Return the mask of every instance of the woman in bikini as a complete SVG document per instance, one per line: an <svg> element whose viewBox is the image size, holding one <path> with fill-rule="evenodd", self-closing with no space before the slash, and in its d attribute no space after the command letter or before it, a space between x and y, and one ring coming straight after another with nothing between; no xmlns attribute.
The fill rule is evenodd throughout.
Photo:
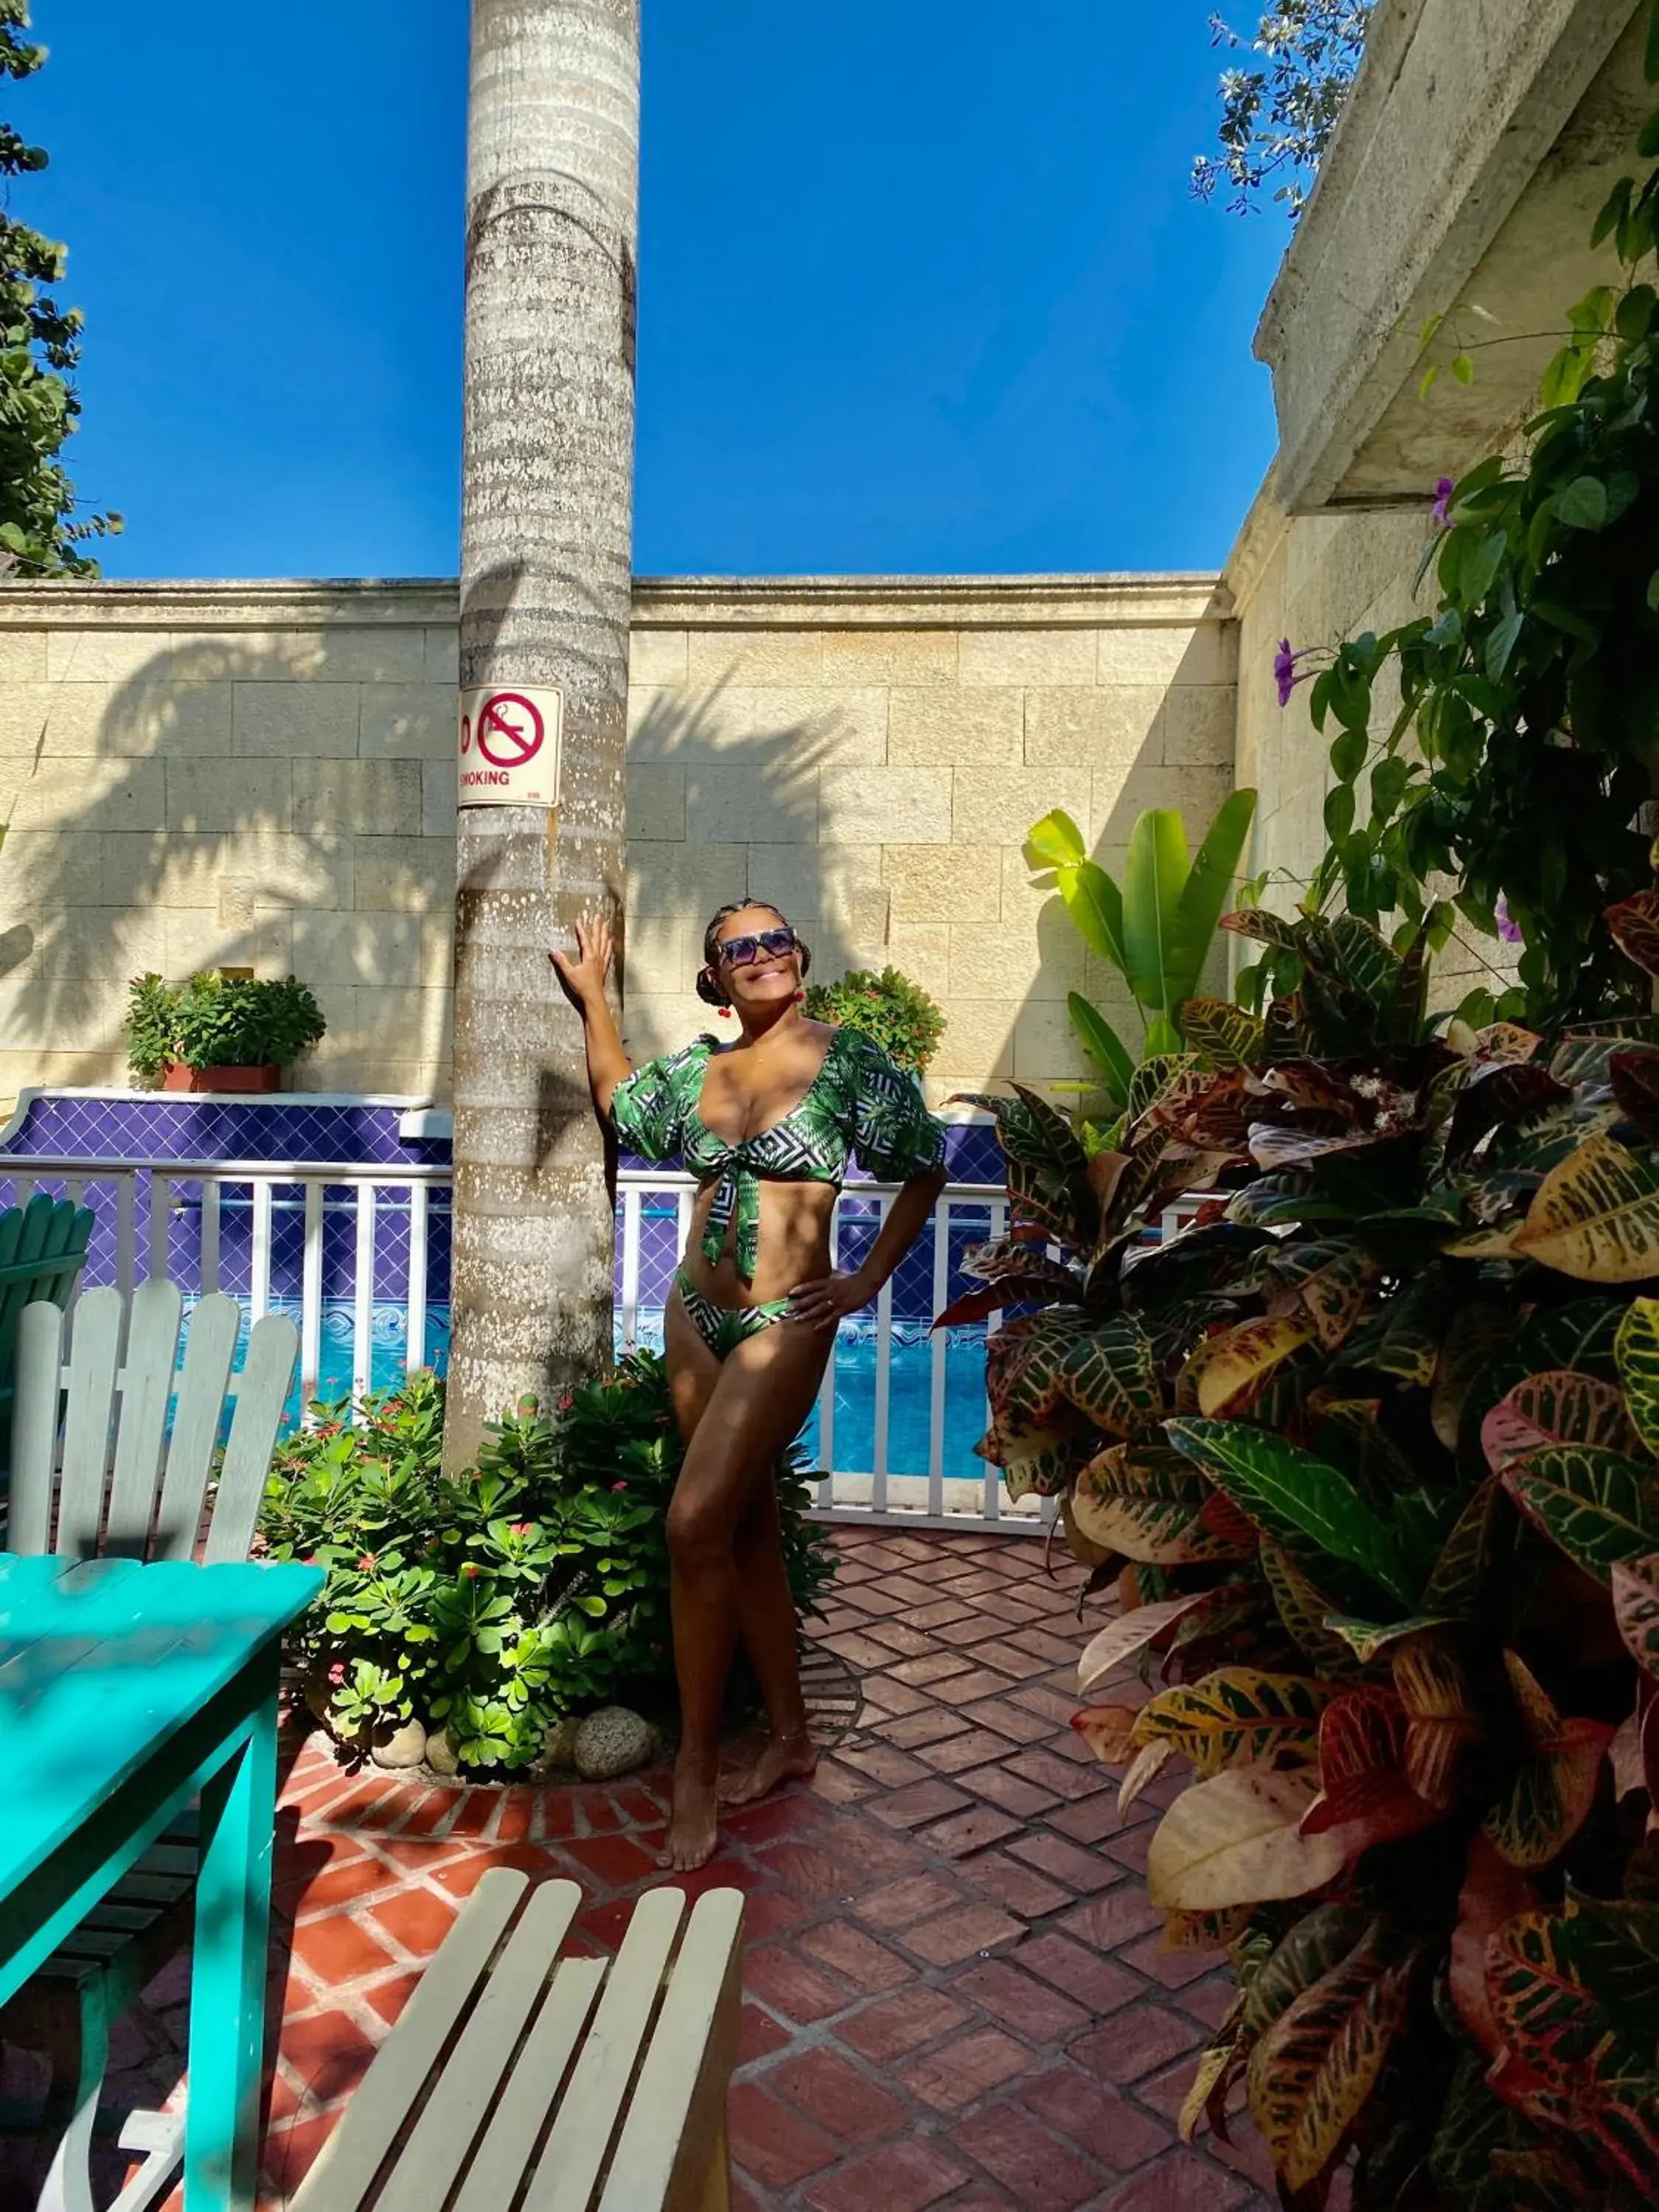
<svg viewBox="0 0 1659 2212"><path fill-rule="evenodd" d="M626 1149L654 1162L679 1158L700 1184L689 1240L665 1318L671 1393L686 1451L667 1516L674 1650L683 1725L663 1865L684 1871L703 1864L716 1846L717 1799L744 1803L814 1766L797 1665L797 1622L782 1557L773 1470L811 1411L839 1320L873 1300L925 1224L945 1182L943 1128L926 1110L918 1085L865 1036L805 1018L799 1005L811 953L775 907L750 903L721 908L706 931L698 995L738 1024L731 1042L708 1038L633 1070L605 996L612 939L602 921L578 927L576 953L550 956L583 1020L595 1111ZM764 1698L770 1735L751 1769L720 1784L717 1723L738 1634L747 1645ZM829 1235L848 1153L877 1178L902 1185L861 1267L850 1273L831 1267Z"/></svg>

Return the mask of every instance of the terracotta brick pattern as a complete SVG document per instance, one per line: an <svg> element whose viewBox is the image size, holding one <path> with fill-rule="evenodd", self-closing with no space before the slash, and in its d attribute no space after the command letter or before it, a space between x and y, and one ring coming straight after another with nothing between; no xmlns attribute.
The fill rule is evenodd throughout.
<svg viewBox="0 0 1659 2212"><path fill-rule="evenodd" d="M732 1882L748 1893L744 2057L730 2112L738 2205L778 2212L1242 2212L1267 2204L1261 2154L1249 2144L1182 2148L1173 2117L1226 1988L1218 1956L1162 1954L1135 1867L1169 1790L1154 1786L1119 1827L1111 1777L1062 1723L1071 1702L1075 1575L1044 1576L1040 1547L1027 1539L844 1531L843 1569L819 1639L856 1666L867 1695L861 1723L806 1786L731 1818L721 1854L698 1882ZM470 1887L490 1863L575 1877L588 1893L578 1940L595 1950L613 1947L632 1897L652 1881L667 1777L660 1771L611 1787L501 1794L342 1773L314 1738L300 1747L283 1794L271 1993L282 2021L264 2151L268 2212L294 2188ZM182 2042L182 1977L174 1970L149 1992L138 2039L152 2081L165 2045Z"/></svg>

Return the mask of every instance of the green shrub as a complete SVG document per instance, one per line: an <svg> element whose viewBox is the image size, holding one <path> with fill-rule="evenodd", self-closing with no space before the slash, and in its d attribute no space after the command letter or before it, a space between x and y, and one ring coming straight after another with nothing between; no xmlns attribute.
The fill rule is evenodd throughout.
<svg viewBox="0 0 1659 2212"><path fill-rule="evenodd" d="M945 1018L940 1008L927 992L891 966L879 971L851 970L835 983L810 985L805 996L805 1011L814 1018L857 1030L881 1046L897 1065L920 1076L931 1063L944 1030Z"/></svg>
<svg viewBox="0 0 1659 2212"><path fill-rule="evenodd" d="M153 1086L160 1082L170 1060L190 1067L287 1066L322 1038L327 1024L313 992L293 977L264 981L198 973L179 987L169 987L154 972L131 981L125 1027L131 1067L138 1083Z"/></svg>
<svg viewBox="0 0 1659 2212"><path fill-rule="evenodd" d="M994 1102L1008 1158L1011 1236L969 1261L983 1283L940 1318L1011 1313L989 1345L991 1430L980 1448L1021 1489L1059 1493L1073 1553L1121 1602L1081 1660L1079 1731L1105 1761L1125 1765L1121 1809L1173 1762L1192 1770L1151 1839L1146 1882L1170 1948L1228 1954L1238 1990L1182 2114L1188 2137L1241 2084L1288 2204L1314 2212L1350 2160L1355 2212L1510 2212L1574 2204L1637 2212L1659 2179L1659 1847L1650 1830L1659 1791L1659 1024L1637 1013L1548 1037L1502 1024L1451 1048L1425 1022L1422 945L1402 956L1365 921L1247 914L1231 926L1295 953L1301 988L1265 1010L1201 1009L1231 1058L1169 1055L1139 1070L1120 1150L1090 1160L1060 1115L1029 1092ZM1147 1251L1138 1233L1194 1182L1231 1194L1186 1235ZM1138 1658L1152 1694L1112 1680Z"/></svg>
<svg viewBox="0 0 1659 2212"><path fill-rule="evenodd" d="M1102 1094L1115 1121L1127 1107L1137 1066L1186 1048L1210 1054L1216 1046L1207 1011L1212 1002L1197 995L1254 817L1256 793L1246 787L1231 793L1222 804L1194 854L1190 854L1182 817L1176 810L1151 809L1140 814L1130 835L1122 886L1091 858L1079 827L1063 810L1055 809L1032 827L1024 850L1035 888L1055 890L1089 951L1121 974L1134 1002L1144 1031L1138 1051L1131 1051L1093 1002L1075 989L1066 994L1069 1018L1097 1074L1091 1084L1051 1086ZM1091 1151L1098 1147L1086 1121L1080 1127Z"/></svg>
<svg viewBox="0 0 1659 2212"><path fill-rule="evenodd" d="M672 1699L665 1516L683 1456L661 1359L644 1354L627 1358L611 1377L577 1390L549 1415L528 1400L489 1431L477 1467L450 1480L441 1471L444 1385L424 1371L366 1401L361 1424L349 1425L345 1403L321 1408L322 1422L278 1447L259 1523L268 1557L311 1561L328 1570L327 1588L291 1640L291 1656L331 1687L333 1719L346 1731L416 1718L443 1729L468 1767L514 1769L530 1763L558 1720L622 1698L659 1706ZM778 1469L786 1564L797 1605L810 1613L834 1573L833 1554L823 1531L804 1519L810 1496L797 1452Z"/></svg>

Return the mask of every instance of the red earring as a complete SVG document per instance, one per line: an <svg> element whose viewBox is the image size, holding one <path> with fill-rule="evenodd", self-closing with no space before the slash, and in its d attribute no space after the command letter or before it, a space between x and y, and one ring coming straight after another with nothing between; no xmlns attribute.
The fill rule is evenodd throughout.
<svg viewBox="0 0 1659 2212"><path fill-rule="evenodd" d="M806 994L805 989L798 989L793 995L793 1002L798 1005L804 1003Z"/></svg>
<svg viewBox="0 0 1659 2212"><path fill-rule="evenodd" d="M722 1005L717 1008L717 1016L722 1019L729 1019L732 1018L733 1009L728 1005Z"/></svg>

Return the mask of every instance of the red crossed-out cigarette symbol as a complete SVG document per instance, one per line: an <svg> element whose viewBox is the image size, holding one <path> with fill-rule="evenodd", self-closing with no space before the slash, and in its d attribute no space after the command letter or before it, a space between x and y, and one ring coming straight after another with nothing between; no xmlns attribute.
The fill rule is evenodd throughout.
<svg viewBox="0 0 1659 2212"><path fill-rule="evenodd" d="M480 755L495 767L509 769L527 765L540 750L545 729L542 713L532 701L518 693L501 692L490 696L479 713L476 737Z"/></svg>

